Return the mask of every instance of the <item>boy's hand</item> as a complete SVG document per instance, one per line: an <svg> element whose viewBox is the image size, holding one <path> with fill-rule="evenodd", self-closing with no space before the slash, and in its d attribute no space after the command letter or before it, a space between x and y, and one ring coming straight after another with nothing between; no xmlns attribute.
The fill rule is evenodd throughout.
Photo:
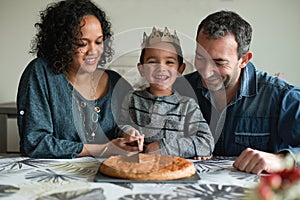
<svg viewBox="0 0 300 200"><path fill-rule="evenodd" d="M130 129L130 130L124 133L123 136L125 138L129 140L129 143L128 141L127 145L132 146L137 146L140 152L143 151L144 139L144 135L140 134L136 129Z"/></svg>
<svg viewBox="0 0 300 200"><path fill-rule="evenodd" d="M208 160L212 158L213 156L214 155L208 156L198 157L200 156L194 157L194 160L200 160L198 161L204 160Z"/></svg>
<svg viewBox="0 0 300 200"><path fill-rule="evenodd" d="M160 153L159 144L158 142L153 142L149 144L146 146L145 152L147 153L158 154Z"/></svg>

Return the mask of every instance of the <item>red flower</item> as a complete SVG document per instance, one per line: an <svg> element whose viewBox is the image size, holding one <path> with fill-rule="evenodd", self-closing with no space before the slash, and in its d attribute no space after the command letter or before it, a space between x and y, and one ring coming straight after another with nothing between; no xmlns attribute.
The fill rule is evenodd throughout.
<svg viewBox="0 0 300 200"><path fill-rule="evenodd" d="M277 173L272 173L265 176L262 176L261 179L260 183L258 186L257 191L262 200L271 200L275 194L281 191L282 191L293 184L297 182L300 182L300 168L294 168L287 170L287 169Z"/></svg>

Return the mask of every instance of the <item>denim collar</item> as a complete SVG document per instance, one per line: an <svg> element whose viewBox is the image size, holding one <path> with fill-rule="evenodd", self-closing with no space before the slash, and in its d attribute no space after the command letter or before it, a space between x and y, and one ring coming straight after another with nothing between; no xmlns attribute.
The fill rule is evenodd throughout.
<svg viewBox="0 0 300 200"><path fill-rule="evenodd" d="M256 70L254 66L250 61L243 70L242 72L240 90L240 95L243 96L248 97L256 95L258 90L258 83L256 74Z"/></svg>

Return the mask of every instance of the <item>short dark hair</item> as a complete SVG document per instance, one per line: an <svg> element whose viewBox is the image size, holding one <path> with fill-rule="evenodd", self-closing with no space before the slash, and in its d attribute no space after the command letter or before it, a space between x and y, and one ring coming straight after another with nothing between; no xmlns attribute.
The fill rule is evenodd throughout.
<svg viewBox="0 0 300 200"><path fill-rule="evenodd" d="M238 52L238 59L248 51L249 52L252 35L252 30L251 25L240 16L236 13L231 11L226 11L222 10L224 11L219 11L209 15L199 24L197 32L197 38L201 30L202 30L204 34L210 38L216 39L223 37L228 33L232 33L233 34L238 45L237 54Z"/></svg>
<svg viewBox="0 0 300 200"><path fill-rule="evenodd" d="M173 42L167 42L173 45L175 47L176 51L176 52L178 56L179 68L183 63L183 57L182 50L181 46ZM139 62L142 64L144 64L144 60L145 52L149 45L149 36L145 42L145 45L142 50L140 55ZM161 30L157 30L157 31L162 37L163 33Z"/></svg>
<svg viewBox="0 0 300 200"><path fill-rule="evenodd" d="M114 52L112 48L112 36L111 25L104 11L102 10L89 0L63 0L49 5L44 11L40 12L40 22L36 23L35 26L38 31L34 40L33 39L30 53L37 54L37 57L41 57L45 59L54 73L61 73L68 70L68 66L72 61L72 56L78 47L78 35L81 35L80 29L81 29L80 23L84 16L89 15L93 15L100 21L103 31L104 47L104 51L100 60L99 63L102 66L111 60Z"/></svg>

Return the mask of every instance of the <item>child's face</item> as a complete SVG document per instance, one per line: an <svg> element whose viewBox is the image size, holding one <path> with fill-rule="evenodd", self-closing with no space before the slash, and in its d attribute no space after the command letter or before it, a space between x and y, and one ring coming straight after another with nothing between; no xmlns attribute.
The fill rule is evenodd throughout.
<svg viewBox="0 0 300 200"><path fill-rule="evenodd" d="M172 44L164 42L160 42L152 45L146 49L144 57L144 64L137 64L141 75L144 76L150 85L150 91L153 95L158 96L166 96L172 94L172 86L176 79L178 73L182 73L185 67L184 63L179 67L178 56L175 48Z"/></svg>

